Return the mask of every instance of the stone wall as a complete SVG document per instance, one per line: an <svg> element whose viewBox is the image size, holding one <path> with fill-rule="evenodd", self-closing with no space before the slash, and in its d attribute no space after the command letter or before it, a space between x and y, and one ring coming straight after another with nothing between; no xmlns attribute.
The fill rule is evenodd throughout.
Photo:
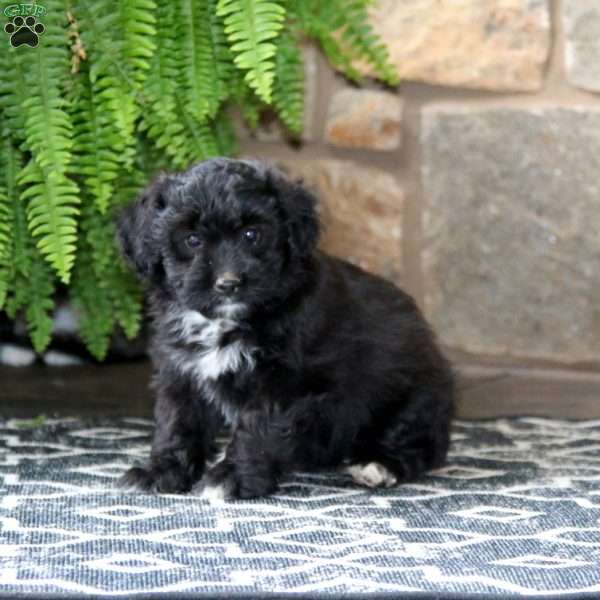
<svg viewBox="0 0 600 600"><path fill-rule="evenodd" d="M364 89L353 87L331 70L317 50L307 48L307 126L302 145L289 145L277 129L266 127L244 141L244 153L276 160L320 190L327 229L323 247L396 281L416 297L446 348L460 365L536 369L593 372L600 364L600 20L600 0L379 0L372 9L373 25L386 41L403 82L396 90L388 90L368 78Z"/></svg>

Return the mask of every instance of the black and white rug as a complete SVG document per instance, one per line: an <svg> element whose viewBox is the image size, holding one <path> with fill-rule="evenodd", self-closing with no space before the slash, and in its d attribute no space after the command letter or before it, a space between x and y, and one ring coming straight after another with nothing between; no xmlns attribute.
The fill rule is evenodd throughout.
<svg viewBox="0 0 600 600"><path fill-rule="evenodd" d="M372 492L354 486L348 476L335 473L295 474L283 483L278 494L272 498L215 505L191 496L126 494L114 489L113 482L130 464L147 456L152 424L142 419L95 420L60 419L31 424L14 420L0 421L0 597L65 598L88 596L127 597L144 594L154 597L261 598L294 595L304 598L379 597L435 599L477 597L600 597L600 421L573 422L532 418L456 423L449 465L419 481L388 490Z"/></svg>

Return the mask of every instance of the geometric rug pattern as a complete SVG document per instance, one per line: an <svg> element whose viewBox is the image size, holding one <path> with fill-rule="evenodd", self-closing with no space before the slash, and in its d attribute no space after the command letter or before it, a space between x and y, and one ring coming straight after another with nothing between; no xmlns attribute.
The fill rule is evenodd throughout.
<svg viewBox="0 0 600 600"><path fill-rule="evenodd" d="M397 488L372 491L355 486L347 475L335 472L295 473L283 481L277 494L269 498L215 504L189 495L153 495L125 493L115 488L114 481L127 467L147 457L153 424L146 419L124 418L107 420L53 419L34 424L13 419L0 421L0 598L28 596L33 598L112 597L214 598L319 597L469 598L586 596L600 597L600 422L523 418L455 422L448 466Z"/></svg>

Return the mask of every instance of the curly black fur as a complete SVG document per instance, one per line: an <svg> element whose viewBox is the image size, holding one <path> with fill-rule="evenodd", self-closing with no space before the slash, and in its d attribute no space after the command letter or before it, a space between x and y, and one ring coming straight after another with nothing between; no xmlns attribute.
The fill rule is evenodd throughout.
<svg viewBox="0 0 600 600"><path fill-rule="evenodd" d="M375 486L404 481L443 464L448 446L453 399L453 374L413 300L389 282L316 250L319 229L314 196L276 170L257 162L216 159L195 166L185 172L160 176L120 218L120 235L123 251L141 275L150 282L152 311L156 330L152 350L158 396L155 408L156 429L149 464L128 470L122 483L162 493L219 488L227 497L249 498L274 492L280 478L294 469L355 465L371 466L358 481ZM207 469L214 456L214 438L224 419L232 426L232 438L221 461Z"/></svg>

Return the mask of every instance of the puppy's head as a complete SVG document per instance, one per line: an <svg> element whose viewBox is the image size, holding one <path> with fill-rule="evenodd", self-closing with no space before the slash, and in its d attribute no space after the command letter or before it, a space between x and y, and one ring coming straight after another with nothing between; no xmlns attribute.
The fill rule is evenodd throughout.
<svg viewBox="0 0 600 600"><path fill-rule="evenodd" d="M306 261L316 246L319 230L314 197L298 184L287 179L281 172L260 163L219 158L206 161L182 173L162 175L149 186L135 203L126 209L120 220L119 231L123 251L140 275L172 297L185 308L199 311L208 317L249 314L285 297L286 291L293 288Z"/></svg>

